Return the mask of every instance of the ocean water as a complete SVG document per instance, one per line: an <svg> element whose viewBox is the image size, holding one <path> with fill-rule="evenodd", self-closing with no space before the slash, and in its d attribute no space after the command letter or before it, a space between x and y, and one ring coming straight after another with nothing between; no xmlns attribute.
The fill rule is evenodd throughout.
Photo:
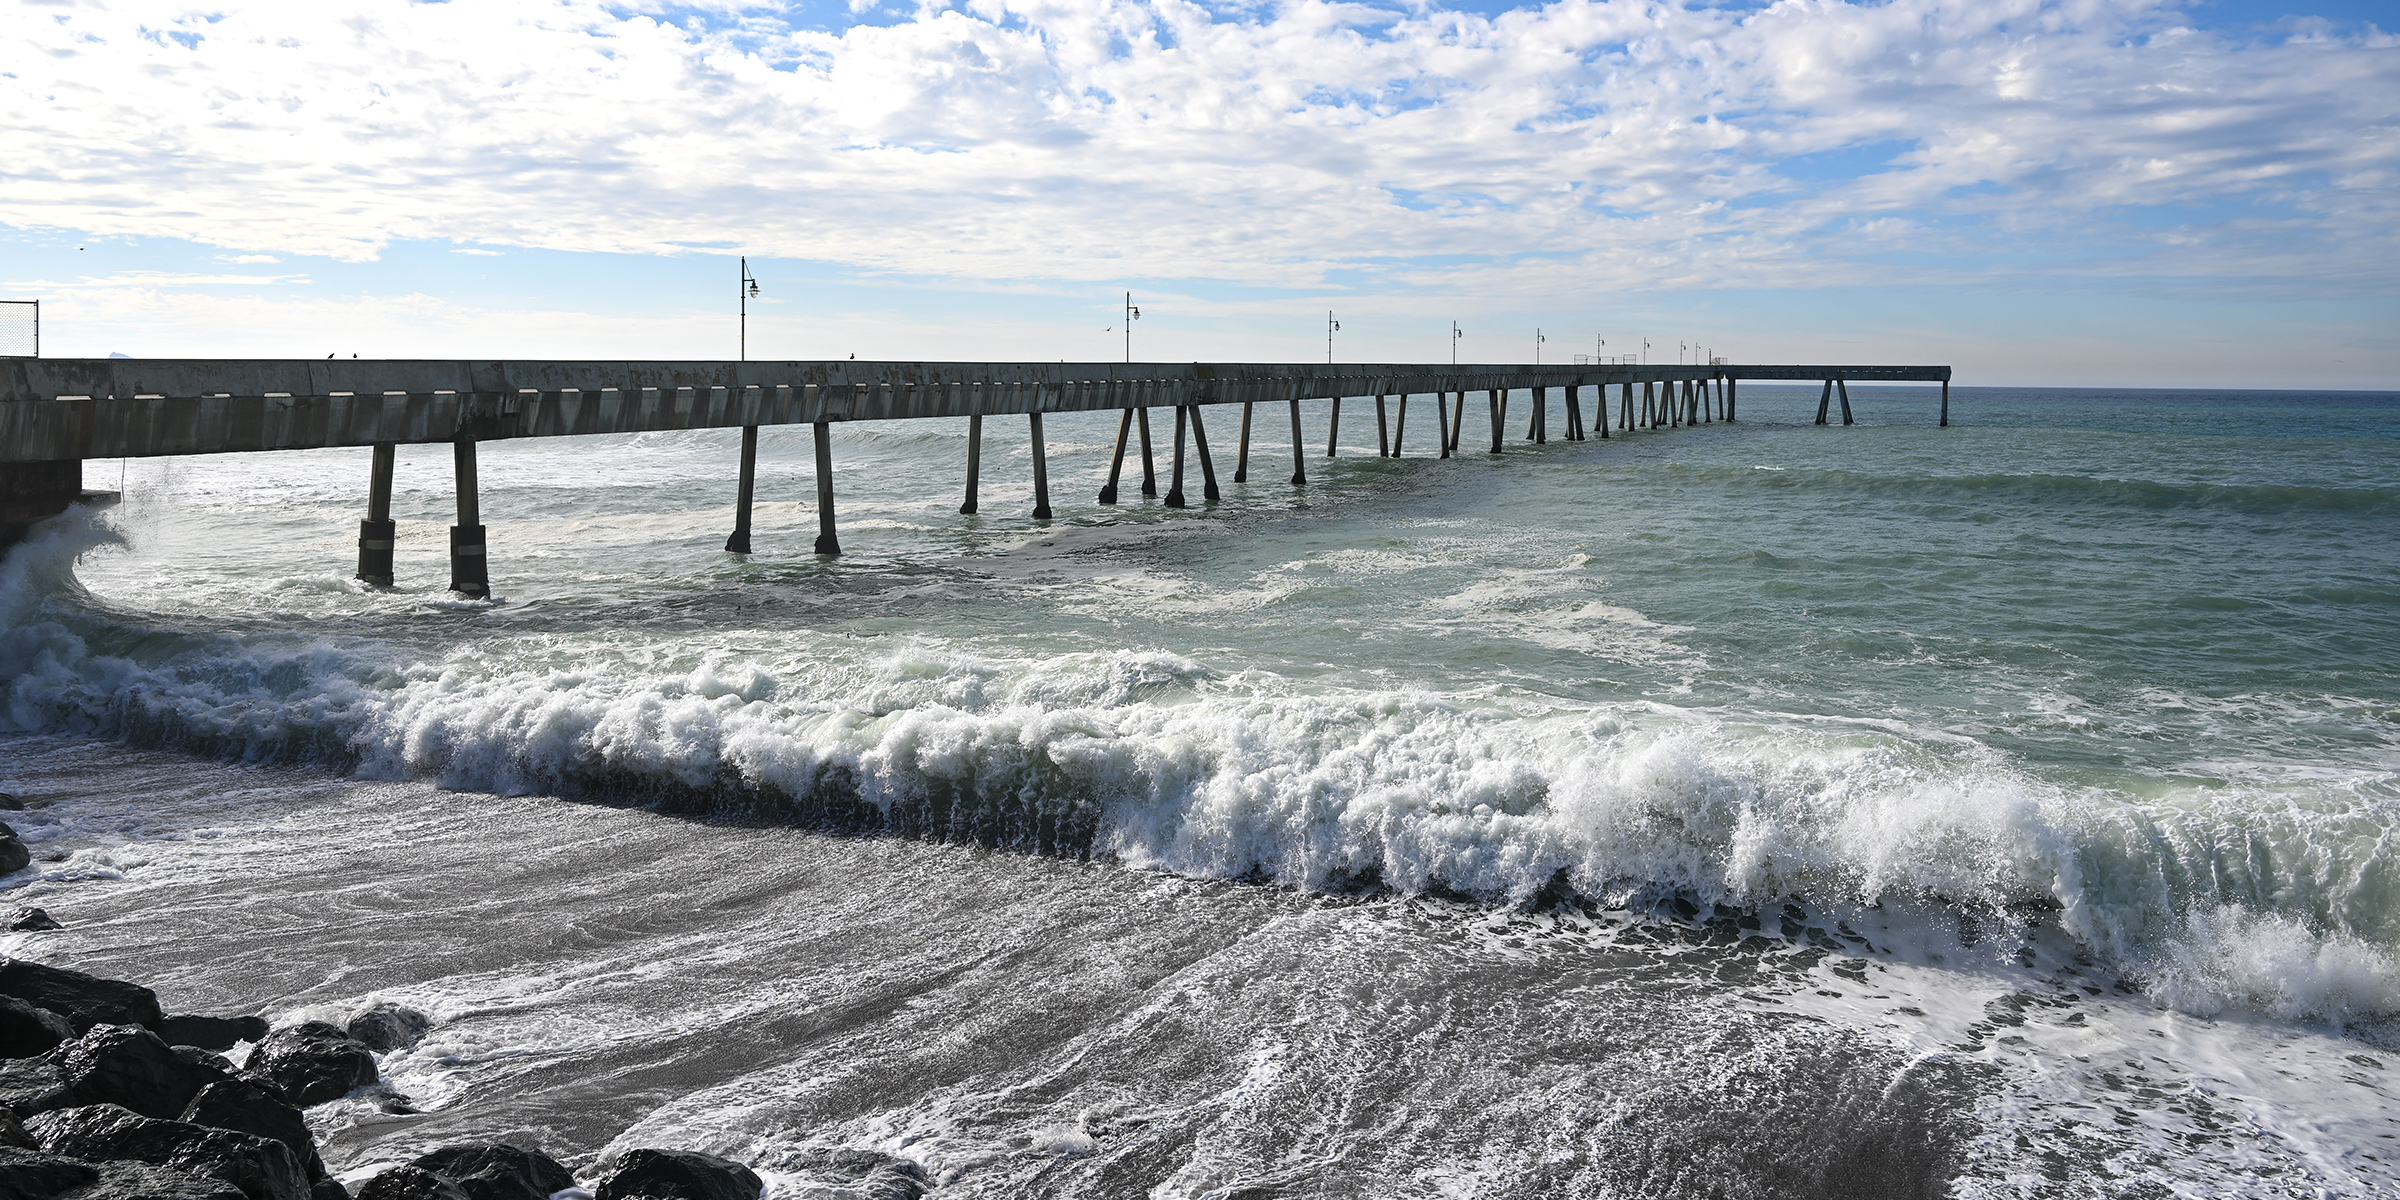
<svg viewBox="0 0 2400 1200"><path fill-rule="evenodd" d="M447 1140L527 1137L579 1167L634 1144L690 1145L754 1162L784 1197L860 1196L860 1151L917 1164L946 1196L2371 1196L2400 1183L2400 394L1952 389L1953 428L1936 428L1930 388L1858 388L1859 426L1812 428L1816 389L1749 386L1741 422L1527 445L1521 392L1497 457L1477 398L1461 459L1437 461L1429 400L1412 405L1403 459L1377 458L1373 404L1345 404L1339 458L1324 458L1326 405L1307 405L1309 484L1295 489L1281 409L1261 407L1249 483L1232 485L1236 410L1208 409L1223 503L1094 505L1114 422L1103 414L1047 420L1055 520L1035 521L1022 425L987 422L981 515L959 516L963 422L836 427L841 558L818 559L808 432L763 433L754 555L725 555L738 433L706 432L487 444L480 460L495 600L446 594L447 449L401 448L397 591L351 583L365 451L88 463L87 486L124 486L121 506L63 517L0 564L0 781L39 860L0 886L67 922L63 933L0 935L1 951L154 982L171 1009L335 1016L373 997L424 1007L442 1024L384 1069L414 1114L359 1097L315 1112L335 1170L353 1180Z"/></svg>

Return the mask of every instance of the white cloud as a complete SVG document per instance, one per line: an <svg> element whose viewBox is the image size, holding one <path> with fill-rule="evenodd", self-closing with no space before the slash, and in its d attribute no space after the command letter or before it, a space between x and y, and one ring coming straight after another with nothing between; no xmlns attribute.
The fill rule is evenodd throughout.
<svg viewBox="0 0 2400 1200"><path fill-rule="evenodd" d="M118 235L175 236L247 252L367 258L397 239L645 252L724 248L955 278L1208 279L1313 287L1331 271L1363 271L1379 286L1536 296L1655 287L2100 279L2153 288L2254 289L2318 296L2389 291L2400 166L2400 41L2380 35L2239 41L2188 30L2153 0L1897 0L1873 7L1809 0L1732 13L1622 0L1569 0L1492 17L1369 3L1213 8L1183 0L985 0L837 33L785 29L753 13L698 33L586 0L395 6L330 2L222 13L166 3L62 6L0 32L1 223ZM1809 180L1789 159L1883 146L1892 169Z"/></svg>

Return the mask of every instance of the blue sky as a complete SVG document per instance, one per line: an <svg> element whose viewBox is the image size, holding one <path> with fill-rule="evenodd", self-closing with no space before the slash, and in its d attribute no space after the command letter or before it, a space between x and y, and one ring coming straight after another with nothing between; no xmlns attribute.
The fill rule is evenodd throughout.
<svg viewBox="0 0 2400 1200"><path fill-rule="evenodd" d="M2400 387L2400 48L2375 5L2031 0L1477 6L977 0L879 5L319 4L308 10L20 0L0 39L0 295L44 299L45 353L718 357L735 354L736 255L762 282L749 322L753 357L1106 358L1122 354L1122 293L1142 304L1135 357L1322 359L1328 308L1344 360L1445 359L1453 319L1473 360L1587 353L1723 354L1747 360L1947 361L1980 383Z"/></svg>

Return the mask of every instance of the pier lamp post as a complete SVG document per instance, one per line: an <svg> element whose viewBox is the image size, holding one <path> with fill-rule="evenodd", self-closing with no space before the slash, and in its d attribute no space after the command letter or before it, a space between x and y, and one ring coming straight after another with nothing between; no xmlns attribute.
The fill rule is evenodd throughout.
<svg viewBox="0 0 2400 1200"><path fill-rule="evenodd" d="M1546 341L1541 329L1537 326L1534 348L1534 365L1539 365L1541 358L1541 347Z"/></svg>
<svg viewBox="0 0 2400 1200"><path fill-rule="evenodd" d="M747 269L746 256L739 259L741 282L738 292L739 300L739 358L746 362L746 300L759 294L758 282Z"/></svg>
<svg viewBox="0 0 2400 1200"><path fill-rule="evenodd" d="M1457 343L1463 336L1463 332L1456 321L1453 321L1451 331L1453 365L1457 364Z"/></svg>
<svg viewBox="0 0 2400 1200"><path fill-rule="evenodd" d="M1124 301L1125 321L1124 335L1125 339L1125 361L1130 363L1130 326L1133 321L1140 319L1141 315L1139 308L1130 303L1130 292L1126 292Z"/></svg>
<svg viewBox="0 0 2400 1200"><path fill-rule="evenodd" d="M1338 331L1340 327L1334 316L1333 312L1329 309L1327 326L1328 332L1328 364L1334 363L1333 334Z"/></svg>
<svg viewBox="0 0 2400 1200"><path fill-rule="evenodd" d="M1651 344L1647 338L1642 338L1641 363L1646 366L1647 358L1647 352L1651 348Z"/></svg>

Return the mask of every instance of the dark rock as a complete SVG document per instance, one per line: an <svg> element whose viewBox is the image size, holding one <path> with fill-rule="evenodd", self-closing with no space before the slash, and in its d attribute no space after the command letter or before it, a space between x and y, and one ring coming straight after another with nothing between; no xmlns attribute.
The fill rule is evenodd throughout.
<svg viewBox="0 0 2400 1200"><path fill-rule="evenodd" d="M372 1053L362 1044L327 1022L309 1022L271 1032L249 1055L245 1068L273 1080L292 1104L304 1108L340 1098L356 1088L375 1082L379 1075Z"/></svg>
<svg viewBox="0 0 2400 1200"><path fill-rule="evenodd" d="M0 1058L28 1058L40 1054L75 1036L74 1028L61 1016L13 996L0 995Z"/></svg>
<svg viewBox="0 0 2400 1200"><path fill-rule="evenodd" d="M433 1025L432 1019L419 1011L386 1002L379 1002L351 1017L345 1029L349 1036L378 1053L410 1048L416 1045Z"/></svg>
<svg viewBox="0 0 2400 1200"><path fill-rule="evenodd" d="M574 1176L562 1165L542 1152L499 1143L472 1143L441 1148L409 1162L409 1166L434 1173L457 1185L472 1200L546 1200L557 1191L576 1186Z"/></svg>
<svg viewBox="0 0 2400 1200"><path fill-rule="evenodd" d="M4 823L0 823L0 873L13 872L31 863L31 854L14 830Z"/></svg>
<svg viewBox="0 0 2400 1200"><path fill-rule="evenodd" d="M313 1181L325 1175L318 1149L301 1113L246 1079L226 1079L203 1086L178 1117L187 1123L234 1131L283 1142Z"/></svg>
<svg viewBox="0 0 2400 1200"><path fill-rule="evenodd" d="M132 1026L102 1025L60 1048L60 1070L68 1086L68 1104L80 1106L113 1104L154 1120L176 1120L203 1086L232 1077L227 1065L202 1050L172 1047L147 1030Z"/></svg>
<svg viewBox="0 0 2400 1200"><path fill-rule="evenodd" d="M0 1059L0 1107L21 1118L68 1104L68 1089L58 1063L62 1052L54 1050L36 1057L21 1059Z"/></svg>
<svg viewBox="0 0 2400 1200"><path fill-rule="evenodd" d="M101 1176L98 1168L91 1164L10 1145L0 1147L0 1200L47 1200L96 1181Z"/></svg>
<svg viewBox="0 0 2400 1200"><path fill-rule="evenodd" d="M357 1200L469 1200L467 1194L459 1185L436 1174L413 1166L401 1166L382 1173L366 1183L357 1194Z"/></svg>
<svg viewBox="0 0 2400 1200"><path fill-rule="evenodd" d="M96 1163L100 1180L62 1196L59 1200L246 1200L243 1193L234 1185L209 1176L132 1161Z"/></svg>
<svg viewBox="0 0 2400 1200"><path fill-rule="evenodd" d="M11 995L63 1016L80 1033L102 1024L157 1026L164 1018L152 989L130 983L99 978L77 971L13 959L0 964L0 995Z"/></svg>
<svg viewBox="0 0 2400 1200"><path fill-rule="evenodd" d="M308 1200L309 1181L289 1149L280 1142L234 1131L144 1117L114 1105L96 1105L55 1110L34 1116L26 1127L46 1152L93 1160L130 1160L213 1178L234 1185L247 1200Z"/></svg>
<svg viewBox="0 0 2400 1200"><path fill-rule="evenodd" d="M10 910L4 917L0 917L0 928L15 932L56 930L64 928L43 909L38 907L18 907Z"/></svg>
<svg viewBox="0 0 2400 1200"><path fill-rule="evenodd" d="M311 1187L311 1200L353 1200L351 1193L339 1180L329 1177L316 1180Z"/></svg>
<svg viewBox="0 0 2400 1200"><path fill-rule="evenodd" d="M188 1045L216 1051L228 1050L239 1042L258 1042L265 1038L269 1030L267 1020L259 1016L221 1017L186 1014L167 1017L157 1027L158 1034L171 1045Z"/></svg>
<svg viewBox="0 0 2400 1200"><path fill-rule="evenodd" d="M658 1149L633 1149L615 1159L594 1189L596 1200L629 1200L633 1197L649 1197L655 1200L758 1200L764 1186L760 1177L739 1163L696 1152Z"/></svg>
<svg viewBox="0 0 2400 1200"><path fill-rule="evenodd" d="M0 810L15 811L23 811L26 807L19 797L6 793L0 793Z"/></svg>
<svg viewBox="0 0 2400 1200"><path fill-rule="evenodd" d="M21 1122L13 1113L0 1109L0 1147L13 1147L27 1149L38 1149L37 1145L23 1127Z"/></svg>

